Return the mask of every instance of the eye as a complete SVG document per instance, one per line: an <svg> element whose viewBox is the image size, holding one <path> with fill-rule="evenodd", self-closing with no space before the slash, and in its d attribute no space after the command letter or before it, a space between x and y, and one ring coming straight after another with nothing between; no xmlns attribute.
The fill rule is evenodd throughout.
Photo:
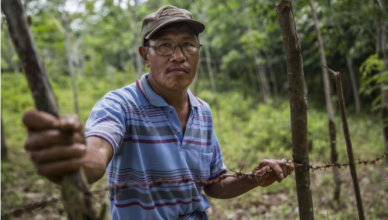
<svg viewBox="0 0 388 220"><path fill-rule="evenodd" d="M167 43L163 43L157 46L160 48L172 48L173 46L173 44L171 43L165 42Z"/></svg>
<svg viewBox="0 0 388 220"><path fill-rule="evenodd" d="M186 42L182 42L182 46L187 47L195 47L195 46L194 42L190 41L184 41Z"/></svg>

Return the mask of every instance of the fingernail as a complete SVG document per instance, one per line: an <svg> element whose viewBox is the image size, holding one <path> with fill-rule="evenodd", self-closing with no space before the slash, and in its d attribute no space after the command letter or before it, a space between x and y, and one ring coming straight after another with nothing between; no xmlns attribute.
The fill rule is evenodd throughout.
<svg viewBox="0 0 388 220"><path fill-rule="evenodd" d="M86 150L86 145L80 145L79 149L80 148L82 150Z"/></svg>
<svg viewBox="0 0 388 220"><path fill-rule="evenodd" d="M60 122L57 120L55 120L52 124L53 129L54 128L57 128L58 127Z"/></svg>
<svg viewBox="0 0 388 220"><path fill-rule="evenodd" d="M67 122L70 126L70 124L74 124L75 123L75 119L73 118L67 118Z"/></svg>
<svg viewBox="0 0 388 220"><path fill-rule="evenodd" d="M280 173L281 180L285 178L284 177L283 173Z"/></svg>

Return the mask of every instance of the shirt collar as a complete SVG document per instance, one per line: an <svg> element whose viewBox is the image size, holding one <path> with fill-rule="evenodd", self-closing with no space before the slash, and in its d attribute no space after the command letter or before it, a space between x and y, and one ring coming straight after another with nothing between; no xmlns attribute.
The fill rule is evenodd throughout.
<svg viewBox="0 0 388 220"><path fill-rule="evenodd" d="M145 73L147 74L142 75L140 79L136 83L139 88L139 89L145 97L152 105L160 107L165 107L169 106L169 104L151 88L147 80L149 73ZM202 105L202 103L198 98L194 96L190 90L191 89L187 89L187 93L189 98L190 104L193 107L197 107L201 105Z"/></svg>

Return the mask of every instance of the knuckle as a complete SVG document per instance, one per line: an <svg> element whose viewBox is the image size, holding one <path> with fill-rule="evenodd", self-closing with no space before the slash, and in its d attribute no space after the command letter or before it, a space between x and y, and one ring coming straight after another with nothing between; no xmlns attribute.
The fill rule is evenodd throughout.
<svg viewBox="0 0 388 220"><path fill-rule="evenodd" d="M31 117L35 110L29 110L25 112L22 117L22 121L25 125L28 124L28 121L30 117Z"/></svg>
<svg viewBox="0 0 388 220"><path fill-rule="evenodd" d="M80 157L84 156L84 148L82 144L74 144L71 149L71 151L72 152L68 153L75 157Z"/></svg>
<svg viewBox="0 0 388 220"><path fill-rule="evenodd" d="M77 132L78 133L74 133L73 136L73 143L83 143L84 138L83 135Z"/></svg>

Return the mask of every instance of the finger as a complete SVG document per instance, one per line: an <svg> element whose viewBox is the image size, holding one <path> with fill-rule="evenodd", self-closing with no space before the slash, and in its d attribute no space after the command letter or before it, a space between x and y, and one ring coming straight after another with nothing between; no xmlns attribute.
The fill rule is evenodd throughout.
<svg viewBox="0 0 388 220"><path fill-rule="evenodd" d="M262 162L261 161L257 167L257 169L261 169L267 166L270 162L270 160L266 159L265 158Z"/></svg>
<svg viewBox="0 0 388 220"><path fill-rule="evenodd" d="M269 164L270 168L274 171L277 177L277 181L280 182L284 179L285 175L286 172L283 169L280 165L281 163L285 164L282 162L274 162Z"/></svg>
<svg viewBox="0 0 388 220"><path fill-rule="evenodd" d="M82 144L75 144L69 147L57 146L47 149L48 150L35 151L31 153L31 159L37 164L41 164L50 162L63 160L76 158L80 158L84 156L86 152L86 146Z"/></svg>
<svg viewBox="0 0 388 220"><path fill-rule="evenodd" d="M45 112L34 110L30 110L26 112L25 112L22 118L22 120L24 124L28 129L29 130L38 130L49 129L53 129L58 127L59 123L58 119L51 115Z"/></svg>
<svg viewBox="0 0 388 220"><path fill-rule="evenodd" d="M83 163L83 159L80 159L76 158L76 159L61 161L53 163L49 163L37 165L37 172L41 175L46 177L50 179L51 178L58 176L64 175L64 174L76 171L81 168Z"/></svg>
<svg viewBox="0 0 388 220"><path fill-rule="evenodd" d="M83 134L78 132L79 133L65 133L58 130L52 129L53 130L37 131L31 131L29 132L29 136L25 143L25 149L28 151L34 151L39 150L53 146L58 145L69 145L75 143L85 143L85 139Z"/></svg>
<svg viewBox="0 0 388 220"><path fill-rule="evenodd" d="M294 169L294 164L292 163L288 163L286 164L287 168L289 174L287 175L291 175L293 173Z"/></svg>
<svg viewBox="0 0 388 220"><path fill-rule="evenodd" d="M78 117L79 116L73 115L66 115L68 116L61 117L59 121L59 126L60 130L67 131L74 131L72 132L82 131L83 127L81 122Z"/></svg>

